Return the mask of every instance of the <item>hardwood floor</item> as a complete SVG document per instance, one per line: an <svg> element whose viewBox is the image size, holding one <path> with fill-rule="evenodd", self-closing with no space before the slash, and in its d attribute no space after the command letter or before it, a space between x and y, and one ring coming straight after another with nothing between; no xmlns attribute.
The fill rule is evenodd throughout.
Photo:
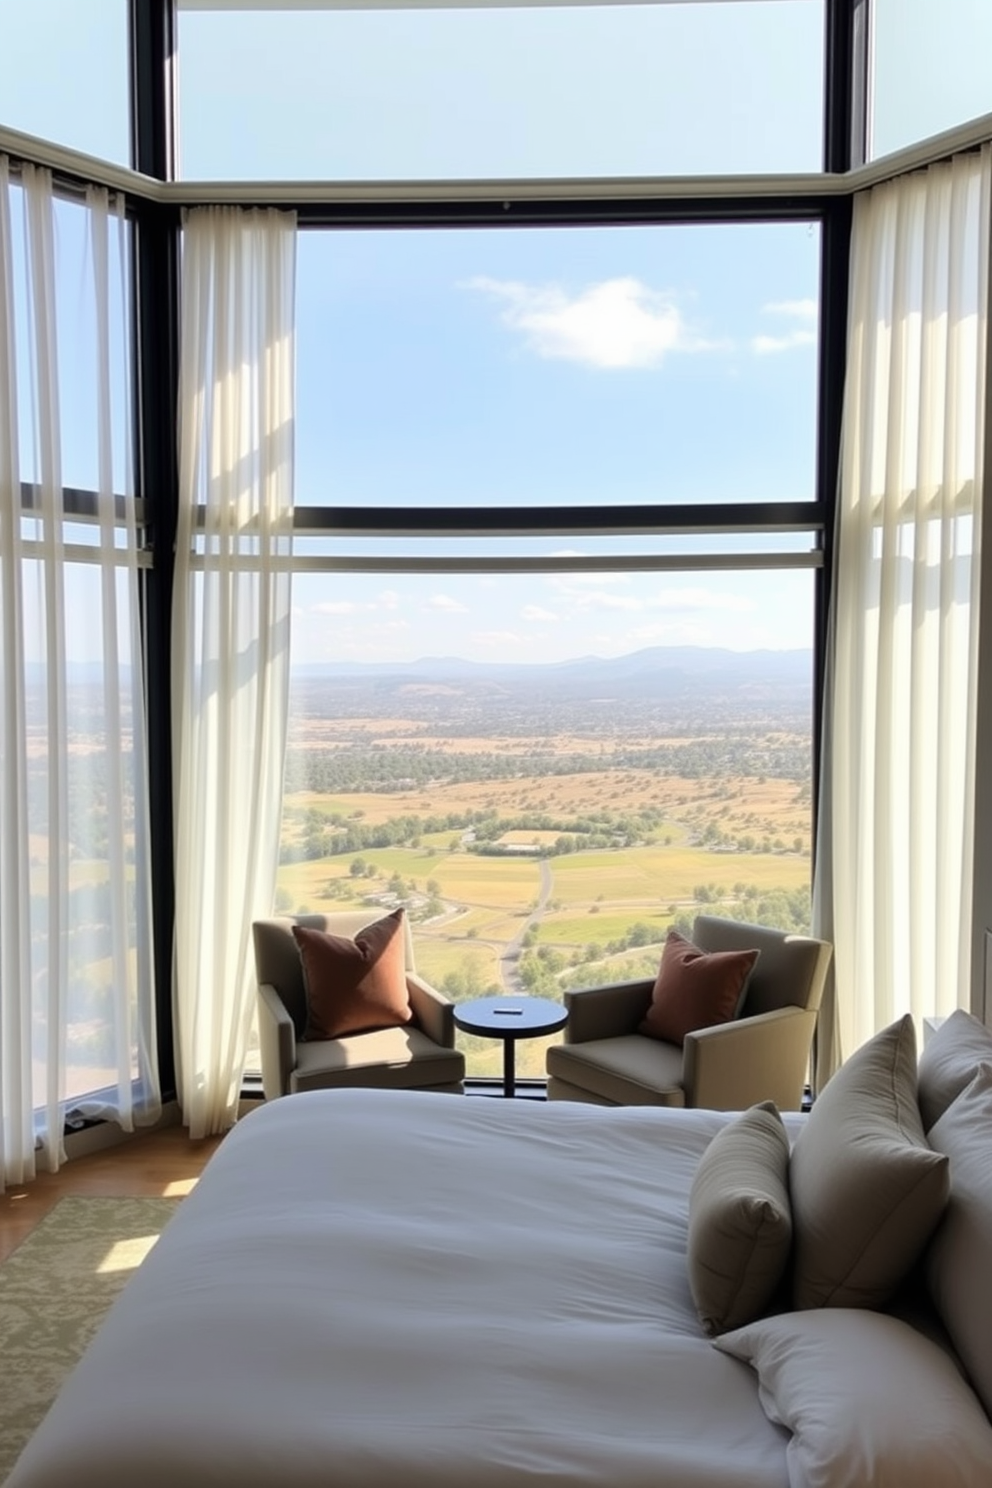
<svg viewBox="0 0 992 1488"><path fill-rule="evenodd" d="M174 1124L67 1162L57 1174L42 1173L26 1186L9 1188L0 1198L0 1262L10 1253L62 1196L72 1194L115 1196L170 1196L187 1194L194 1186L204 1166L223 1138L211 1138L193 1142L184 1128Z"/></svg>

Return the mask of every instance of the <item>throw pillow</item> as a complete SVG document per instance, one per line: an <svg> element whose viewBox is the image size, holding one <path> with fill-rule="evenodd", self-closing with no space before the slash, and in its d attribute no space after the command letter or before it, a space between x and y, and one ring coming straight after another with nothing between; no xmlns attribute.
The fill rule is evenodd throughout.
<svg viewBox="0 0 992 1488"><path fill-rule="evenodd" d="M976 1017L962 1009L956 1009L931 1034L920 1055L918 1073L918 1100L924 1128L927 1132L971 1081L980 1062L992 1062L992 1030Z"/></svg>
<svg viewBox="0 0 992 1488"><path fill-rule="evenodd" d="M400 909L360 930L353 939L306 927L292 927L302 960L307 1003L307 1020L303 1038L308 1041L334 1039L344 1035L406 1024L412 1017L405 975L404 910Z"/></svg>
<svg viewBox="0 0 992 1488"><path fill-rule="evenodd" d="M705 952L674 930L670 930L666 939L649 1009L639 1028L642 1034L680 1045L688 1032L729 1021L735 1017L742 1003L748 981L759 955L759 950Z"/></svg>
<svg viewBox="0 0 992 1488"><path fill-rule="evenodd" d="M959 1488L988 1488L992 1458L992 1426L950 1355L900 1319L860 1309L830 1309L783 1314L759 1321L715 1340L715 1346L756 1370L761 1404L769 1420L793 1432L786 1448L789 1482L798 1488L927 1488L952 1481Z"/></svg>
<svg viewBox="0 0 992 1488"><path fill-rule="evenodd" d="M724 1126L710 1142L698 1165L690 1191L687 1261L690 1288L702 1325L708 1333L718 1333L755 1319L767 1307L786 1272L791 1251L792 1225L788 1191L789 1140L776 1106L770 1101L753 1107Z"/></svg>
<svg viewBox="0 0 992 1488"><path fill-rule="evenodd" d="M815 1101L793 1147L790 1164L790 1190L794 1231L793 1306L880 1307L890 1298L923 1251L945 1208L949 1189L948 1161L928 1145L917 1106L915 1028L908 1014L864 1044L838 1070Z"/></svg>
<svg viewBox="0 0 992 1488"><path fill-rule="evenodd" d="M992 1063L980 1066L973 1080L938 1120L930 1133L930 1143L950 1160L951 1192L947 1210L927 1253L927 1278L930 1294L957 1352L988 1412L992 1414L992 1146Z"/></svg>

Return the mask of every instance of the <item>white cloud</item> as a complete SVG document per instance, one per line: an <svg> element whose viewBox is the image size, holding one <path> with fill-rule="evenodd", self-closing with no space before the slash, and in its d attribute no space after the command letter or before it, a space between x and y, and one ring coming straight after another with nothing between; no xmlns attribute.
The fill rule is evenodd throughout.
<svg viewBox="0 0 992 1488"><path fill-rule="evenodd" d="M603 587L604 581L619 578L629 583L628 575L579 575L556 576L551 583L561 596L561 609L570 612L560 618L575 618L596 613L647 615L657 611L683 613L701 612L714 613L751 613L753 602L743 595L699 586L672 586L659 577L656 582L658 587L646 593L617 593ZM596 580L599 588L579 587L590 580ZM646 643L641 636L640 644Z"/></svg>
<svg viewBox="0 0 992 1488"><path fill-rule="evenodd" d="M774 354L790 350L800 346L815 345L817 338L815 332L797 330L780 337L775 337L760 335L754 337L751 343L753 352L758 355Z"/></svg>
<svg viewBox="0 0 992 1488"><path fill-rule="evenodd" d="M631 576L621 571L611 572L587 572L577 571L552 576L547 580L548 587L557 593L569 596L578 596L587 593L590 588L601 588L605 586L615 586L624 587L630 584Z"/></svg>
<svg viewBox="0 0 992 1488"><path fill-rule="evenodd" d="M448 613L468 613L467 608L464 604L450 596L443 594L435 594L426 602L423 608Z"/></svg>
<svg viewBox="0 0 992 1488"><path fill-rule="evenodd" d="M815 325L818 318L818 305L814 299L806 298L797 300L770 302L763 306L763 313L788 316Z"/></svg>
<svg viewBox="0 0 992 1488"><path fill-rule="evenodd" d="M504 630L493 630L491 631L477 631L472 633L471 640L481 647L486 649L510 647L517 648L527 644L527 637L523 636L516 632Z"/></svg>
<svg viewBox="0 0 992 1488"><path fill-rule="evenodd" d="M316 615L335 616L357 614L361 608L367 609L371 606L359 606L355 601L324 601L316 603L310 612Z"/></svg>
<svg viewBox="0 0 992 1488"><path fill-rule="evenodd" d="M742 594L717 591L702 587L691 587L678 589L665 589L649 599L647 607L653 609L749 612L754 608L752 600Z"/></svg>
<svg viewBox="0 0 992 1488"><path fill-rule="evenodd" d="M757 355L767 355L780 353L802 346L815 345L817 340L818 307L816 301L809 299L769 302L761 308L763 314L780 317L792 322L792 326L779 335L759 334L751 339L751 349Z"/></svg>
<svg viewBox="0 0 992 1488"><path fill-rule="evenodd" d="M382 612L393 612L400 608L401 600L397 591L385 590L373 598L363 601L348 599L317 601L310 608L309 613L316 616L338 617L343 616L376 614Z"/></svg>
<svg viewBox="0 0 992 1488"><path fill-rule="evenodd" d="M557 614L538 605L525 605L521 611L521 618L527 621L540 622L556 622L559 618Z"/></svg>
<svg viewBox="0 0 992 1488"><path fill-rule="evenodd" d="M595 283L570 296L559 284L538 285L480 277L469 281L469 287L485 292L503 303L502 320L509 327L524 334L527 345L541 358L565 360L604 369L657 367L669 354L712 349L715 344L706 341L690 330L674 295L652 289L630 276Z"/></svg>

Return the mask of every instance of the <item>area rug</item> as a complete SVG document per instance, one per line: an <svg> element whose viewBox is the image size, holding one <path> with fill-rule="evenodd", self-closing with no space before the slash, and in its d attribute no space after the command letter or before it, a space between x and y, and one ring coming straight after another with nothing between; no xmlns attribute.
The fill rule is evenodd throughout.
<svg viewBox="0 0 992 1488"><path fill-rule="evenodd" d="M72 1196L62 1198L0 1267L0 1485L6 1479L32 1432L46 1413L62 1383L86 1347L110 1305L147 1254L179 1204L181 1199Z"/></svg>

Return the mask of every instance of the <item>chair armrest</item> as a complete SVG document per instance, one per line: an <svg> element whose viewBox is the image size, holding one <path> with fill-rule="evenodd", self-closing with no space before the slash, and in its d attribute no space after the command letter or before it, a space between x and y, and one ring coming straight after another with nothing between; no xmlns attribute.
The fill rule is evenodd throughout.
<svg viewBox="0 0 992 1488"><path fill-rule="evenodd" d="M455 1028L453 1016L454 1005L452 1001L415 974L407 972L407 985L410 1002L417 1024L435 1043L445 1048L455 1048Z"/></svg>
<svg viewBox="0 0 992 1488"><path fill-rule="evenodd" d="M770 1099L782 1110L800 1110L812 1038L817 1015L815 1010L789 1007L695 1031L687 1035L683 1047L683 1082L687 1105L722 1110L743 1110L756 1103Z"/></svg>
<svg viewBox="0 0 992 1488"><path fill-rule="evenodd" d="M296 1035L293 1020L274 986L263 982L258 987L257 1003L259 1042L264 1094L267 1100L289 1093L290 1076L296 1065Z"/></svg>
<svg viewBox="0 0 992 1488"><path fill-rule="evenodd" d="M568 1016L564 1037L565 1043L578 1043L636 1033L650 1005L655 979L640 979L603 986L565 991L564 1001Z"/></svg>

